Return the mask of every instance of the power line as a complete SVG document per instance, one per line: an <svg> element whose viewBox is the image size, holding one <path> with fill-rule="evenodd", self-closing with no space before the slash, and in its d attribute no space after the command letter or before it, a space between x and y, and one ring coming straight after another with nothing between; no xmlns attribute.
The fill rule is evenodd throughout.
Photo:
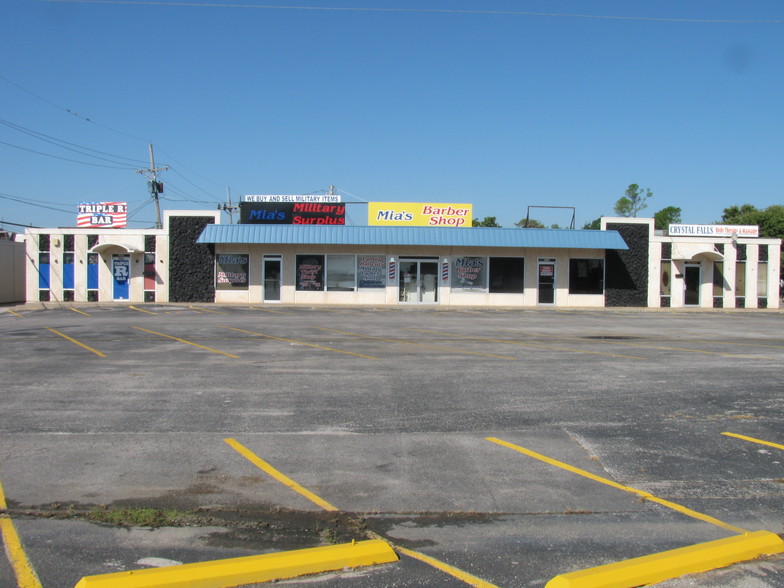
<svg viewBox="0 0 784 588"><path fill-rule="evenodd" d="M115 166L105 165L77 160L54 155L38 151L3 141L0 141L0 143L11 147L43 156L65 161L72 162L95 167L114 169L132 170L135 168L124 166Z"/></svg>
<svg viewBox="0 0 784 588"><path fill-rule="evenodd" d="M682 23L717 24L784 24L784 20L703 19L601 15L520 11L484 10L408 8L352 7L285 6L279 5L232 4L164 1L158 0L38 0L43 2L154 6L194 7L215 8L239 8L281 10L354 12L415 13L517 16L550 17L585 19L596 19Z"/></svg>
<svg viewBox="0 0 784 588"><path fill-rule="evenodd" d="M103 155L139 164L147 164L140 160L116 155L69 142L22 126L0 118L0 123L16 130L35 137L43 141L52 143L59 147L73 151L89 157L115 163L120 163L98 157L89 153L84 153L74 149L70 149L60 144L68 145ZM97 124L92 119L84 117L68 108L62 106L49 99L34 92L1 75L0 79L46 103L93 124ZM100 167L112 167L79 161L37 151L17 145L0 141L0 143L22 150L53 158ZM193 182L177 170L172 170L193 186L208 196L214 196L210 192ZM187 166L170 155L181 167L210 182L217 183L187 167ZM97 125L103 128L138 140L142 139L104 125ZM213 205L213 203L195 199L191 201ZM125 167L117 167L116 169L130 169ZM172 169L169 165L166 169Z"/></svg>
<svg viewBox="0 0 784 588"><path fill-rule="evenodd" d="M90 118L81 115L68 108L58 104L32 91L9 79L0 75L0 79L13 86L50 105L58 109L66 112L80 119L100 127L136 140L147 142L147 140L96 122Z"/></svg>
<svg viewBox="0 0 784 588"><path fill-rule="evenodd" d="M169 159L175 162L188 171L193 174L217 186L222 186L222 184L211 179L190 168L170 154L167 150L163 148L159 148L159 151L167 155ZM172 172L173 171L188 181L177 169L172 168ZM207 193L204 189L200 188L199 189ZM193 185L198 188L196 185L191 182Z"/></svg>
<svg viewBox="0 0 784 588"><path fill-rule="evenodd" d="M41 228L31 224L25 224L10 222L11 221L0 220L0 225L9 225L21 227L37 228Z"/></svg>
<svg viewBox="0 0 784 588"><path fill-rule="evenodd" d="M17 131L37 139L54 145L58 147L100 160L112 163L120 163L104 157L100 157L84 151L83 150L108 156L117 159L124 160L138 164L143 162L140 160L112 154L73 143L30 129L0 118L0 124L4 125ZM72 146L67 148L66 144ZM78 149L71 148L78 147Z"/></svg>
<svg viewBox="0 0 784 588"><path fill-rule="evenodd" d="M12 196L4 193L0 193L0 198L17 202L27 205L52 210L59 212L69 213L74 212L71 210L67 210L59 208L55 208L51 206L47 206L39 201L27 200Z"/></svg>
<svg viewBox="0 0 784 588"><path fill-rule="evenodd" d="M176 169L172 168L170 169L182 178L187 182L208 196L213 198L213 194L203 188L202 188L190 180Z"/></svg>
<svg viewBox="0 0 784 588"><path fill-rule="evenodd" d="M178 187L170 182L166 182L166 187L169 191L186 197L182 199L171 198L165 195L162 196L162 198L170 201L177 201L181 202L185 201L203 204L214 205L218 198L213 199L215 200L209 201L199 200L192 195Z"/></svg>
<svg viewBox="0 0 784 588"><path fill-rule="evenodd" d="M127 214L127 219L129 222L132 218L134 216L143 210L150 202L150 200L145 200L131 212ZM142 222L140 221L135 221L138 222Z"/></svg>

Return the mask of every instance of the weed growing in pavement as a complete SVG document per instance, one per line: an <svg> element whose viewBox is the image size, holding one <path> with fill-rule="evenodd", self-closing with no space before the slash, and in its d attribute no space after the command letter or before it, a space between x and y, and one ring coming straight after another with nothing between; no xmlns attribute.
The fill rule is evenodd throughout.
<svg viewBox="0 0 784 588"><path fill-rule="evenodd" d="M111 507L104 505L100 505L93 508L86 515L87 520L102 523L120 526L151 527L176 526L183 526L188 516L186 512L170 509L163 510L152 508L126 507Z"/></svg>

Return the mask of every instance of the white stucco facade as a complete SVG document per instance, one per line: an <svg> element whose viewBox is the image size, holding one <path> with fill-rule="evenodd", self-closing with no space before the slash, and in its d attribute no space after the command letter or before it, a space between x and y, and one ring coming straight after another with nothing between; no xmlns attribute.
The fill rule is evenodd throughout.
<svg viewBox="0 0 784 588"><path fill-rule="evenodd" d="M646 218L602 218L602 227L615 223L641 224L648 228L649 243L648 254L649 274L648 307L749 308L780 308L779 292L781 240L751 237L670 236L654 230L654 220Z"/></svg>

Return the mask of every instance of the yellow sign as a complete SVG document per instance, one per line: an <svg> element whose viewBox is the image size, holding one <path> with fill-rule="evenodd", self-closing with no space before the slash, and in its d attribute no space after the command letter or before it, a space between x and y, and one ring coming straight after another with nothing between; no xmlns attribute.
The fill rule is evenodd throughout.
<svg viewBox="0 0 784 588"><path fill-rule="evenodd" d="M419 226L442 227L472 227L472 204L416 203L392 202L370 202L368 206L368 224L372 226Z"/></svg>

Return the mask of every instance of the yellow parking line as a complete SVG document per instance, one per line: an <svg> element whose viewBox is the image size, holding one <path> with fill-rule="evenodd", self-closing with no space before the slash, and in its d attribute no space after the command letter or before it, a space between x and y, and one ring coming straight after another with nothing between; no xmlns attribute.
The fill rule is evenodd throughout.
<svg viewBox="0 0 784 588"><path fill-rule="evenodd" d="M202 312L205 312L219 314L226 314L225 312L217 311L205 308L200 308L192 306L189 306L188 308Z"/></svg>
<svg viewBox="0 0 784 588"><path fill-rule="evenodd" d="M766 441L738 434L727 432L723 432L722 435L733 437L747 441L759 444L770 446L775 448L784 450L784 445Z"/></svg>
<svg viewBox="0 0 784 588"><path fill-rule="evenodd" d="M403 547L395 546L396 550L403 554L428 564L472 586L479 588L497 588L496 586L468 573L421 553L413 551Z"/></svg>
<svg viewBox="0 0 784 588"><path fill-rule="evenodd" d="M275 479L327 511L339 511L339 509L311 492L280 472L268 463L257 456L243 445L231 438L223 440L244 457L263 471ZM367 531L367 534L376 539L381 539L391 545L395 550L408 556L419 560L477 588L497 588L496 586L433 558L398 546L371 531Z"/></svg>
<svg viewBox="0 0 784 588"><path fill-rule="evenodd" d="M135 326L133 328L153 334L170 339L200 348L232 358L238 359L238 356L221 351L192 342L186 340L161 333Z"/></svg>
<svg viewBox="0 0 784 588"><path fill-rule="evenodd" d="M90 314L77 309L72 307L69 307L69 309L80 314L88 316L92 316Z"/></svg>
<svg viewBox="0 0 784 588"><path fill-rule="evenodd" d="M650 493L627 486L618 483L548 457L511 443L489 436L486 440L511 449L554 466L587 478L627 492L635 494L648 501L655 502L676 511L696 519L716 525L732 532L743 534L748 532L747 530L725 523L717 519L682 506L656 497Z"/></svg>
<svg viewBox="0 0 784 588"><path fill-rule="evenodd" d="M135 306L129 306L129 308L140 312L150 314L157 315L158 313L151 311L143 309L141 309Z"/></svg>
<svg viewBox="0 0 784 588"><path fill-rule="evenodd" d="M24 316L12 310L9 309L6 311L20 318L24 318L22 317Z"/></svg>
<svg viewBox="0 0 784 588"><path fill-rule="evenodd" d="M500 343L551 350L578 353L591 354L623 358L642 360L647 359L642 357L583 350L568 348L562 348L508 340L484 338L479 337L455 335L443 332L434 331L412 328L406 329L426 333L437 334L456 338L494 343Z"/></svg>
<svg viewBox="0 0 784 588"><path fill-rule="evenodd" d="M445 350L453 353L457 353L504 359L514 360L518 358L507 356L467 351L453 348L419 343L403 340L379 337L344 331L320 327L314 327L314 328L331 332L339 333L367 339L404 344L423 347L431 349Z"/></svg>
<svg viewBox="0 0 784 588"><path fill-rule="evenodd" d="M223 440L244 457L263 471L275 479L327 511L338 511L339 509L329 503L300 485L257 456L251 451L231 437Z"/></svg>
<svg viewBox="0 0 784 588"><path fill-rule="evenodd" d="M271 309L251 306L250 309L262 311L262 312L266 312L286 315L295 314L293 313L280 310Z"/></svg>
<svg viewBox="0 0 784 588"><path fill-rule="evenodd" d="M54 333L59 336L64 338L81 347L101 357L106 357L106 355L101 352L86 345L52 328L46 327L46 329Z"/></svg>
<svg viewBox="0 0 784 588"><path fill-rule="evenodd" d="M259 336L276 340L288 342L296 344L308 346L330 351L357 356L369 359L378 359L380 358L332 348L285 338L277 337L260 333L234 328L225 326L221 326L221 328L232 330L240 332Z"/></svg>
<svg viewBox="0 0 784 588"><path fill-rule="evenodd" d="M12 520L5 512L7 509L7 505L4 493L0 484L0 519L0 530L8 559L14 571L17 581L18 588L41 588L41 583L36 573L28 559Z"/></svg>

